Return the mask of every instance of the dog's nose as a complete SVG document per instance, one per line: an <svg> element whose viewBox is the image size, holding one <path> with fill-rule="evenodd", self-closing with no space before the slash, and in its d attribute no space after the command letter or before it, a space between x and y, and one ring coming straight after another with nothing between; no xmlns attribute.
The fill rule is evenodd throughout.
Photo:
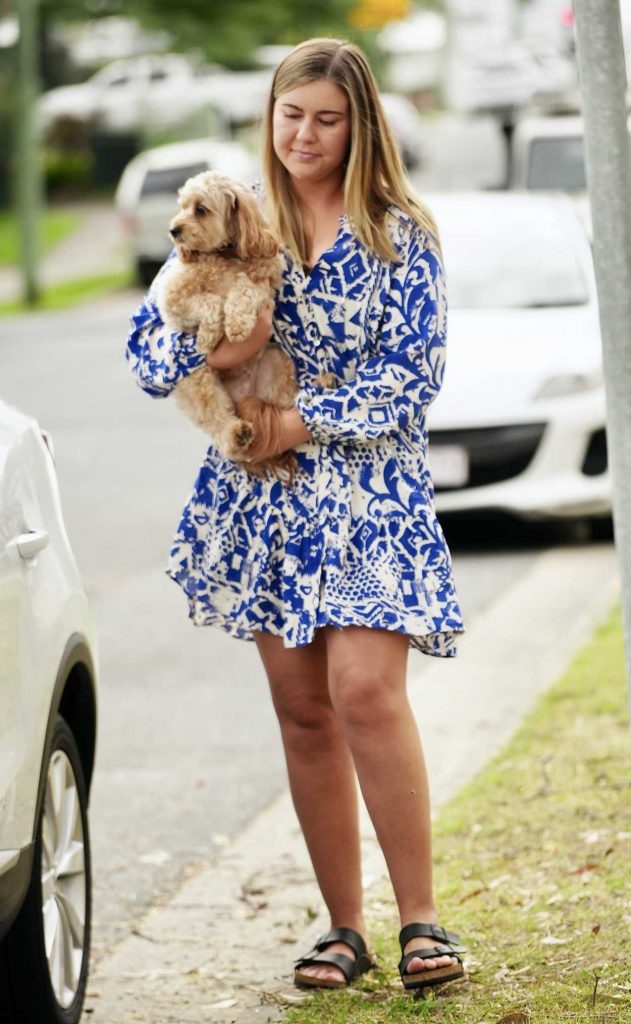
<svg viewBox="0 0 631 1024"><path fill-rule="evenodd" d="M170 234L173 239L179 237L182 232L182 226L175 226L170 229Z"/></svg>

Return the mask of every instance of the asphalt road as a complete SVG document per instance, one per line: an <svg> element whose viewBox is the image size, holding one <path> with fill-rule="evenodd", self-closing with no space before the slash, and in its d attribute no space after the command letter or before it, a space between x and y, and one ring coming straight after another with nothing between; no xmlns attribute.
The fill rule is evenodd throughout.
<svg viewBox="0 0 631 1024"><path fill-rule="evenodd" d="M153 400L138 389L123 359L128 315L139 299L134 292L78 310L5 319L2 325L2 398L34 415L52 433L67 527L97 619L100 642L101 684L98 762L92 797L92 823L95 902L94 953L95 962L133 926L148 905L167 898L189 868L207 860L285 787L285 775L275 721L254 646L228 638L215 629L194 629L187 617L184 596L162 572L170 540L204 451L204 439L168 400ZM465 617L470 624L554 542L541 531L524 530L476 521L447 527Z"/></svg>

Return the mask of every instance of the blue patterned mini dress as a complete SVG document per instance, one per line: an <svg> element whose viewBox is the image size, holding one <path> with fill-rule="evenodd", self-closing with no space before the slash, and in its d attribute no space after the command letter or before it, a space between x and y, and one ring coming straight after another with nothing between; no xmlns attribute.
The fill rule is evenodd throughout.
<svg viewBox="0 0 631 1024"><path fill-rule="evenodd" d="M392 206L387 215L388 231L399 261L386 261L360 244L344 214L334 243L308 272L286 252L273 321L273 340L293 359L299 387L296 405L313 439L295 449L299 467L291 483L251 475L209 447L177 529L166 572L187 594L190 616L196 625L218 625L235 637L251 640L256 630L279 635L287 648L308 644L320 626L360 626L406 633L413 647L430 656L453 657L463 624L452 573L450 553L435 513L433 488L427 458L426 411L442 384L446 335L446 293L439 253L432 237L424 234L410 217ZM155 281L133 319L125 355L140 387L155 398L168 395L182 378L205 362L193 335L166 331L157 307ZM323 371L334 374L340 386L326 392L314 383ZM171 271L171 256L155 280Z"/></svg>

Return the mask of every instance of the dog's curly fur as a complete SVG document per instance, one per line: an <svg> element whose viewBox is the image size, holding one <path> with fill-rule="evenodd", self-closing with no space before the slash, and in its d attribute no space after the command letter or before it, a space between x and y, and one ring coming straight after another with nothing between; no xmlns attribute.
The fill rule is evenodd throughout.
<svg viewBox="0 0 631 1024"><path fill-rule="evenodd" d="M177 266L166 276L157 301L167 329L196 333L200 350L210 353L224 336L235 345L246 340L251 333L264 303L272 300L280 279L281 263L279 243L251 191L244 186L212 170L190 178L178 192L180 211L169 225L177 254ZM280 408L292 408L297 388L292 361L277 346L267 345L252 359L221 375L205 365L178 383L175 393L180 405L194 423L209 433L224 457L247 463L264 440L256 437L257 423L239 417L234 406L248 395ZM258 465L291 470L293 463L291 456L281 456ZM270 418L255 416L260 428ZM253 413L265 408L255 402L250 407Z"/></svg>

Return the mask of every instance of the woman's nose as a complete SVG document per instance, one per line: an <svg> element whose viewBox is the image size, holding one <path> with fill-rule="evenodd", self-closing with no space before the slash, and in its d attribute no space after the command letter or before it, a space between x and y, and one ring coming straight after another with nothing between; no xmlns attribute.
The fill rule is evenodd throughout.
<svg viewBox="0 0 631 1024"><path fill-rule="evenodd" d="M301 140L307 141L314 138L314 130L313 123L306 119L302 119L299 125L296 137Z"/></svg>

